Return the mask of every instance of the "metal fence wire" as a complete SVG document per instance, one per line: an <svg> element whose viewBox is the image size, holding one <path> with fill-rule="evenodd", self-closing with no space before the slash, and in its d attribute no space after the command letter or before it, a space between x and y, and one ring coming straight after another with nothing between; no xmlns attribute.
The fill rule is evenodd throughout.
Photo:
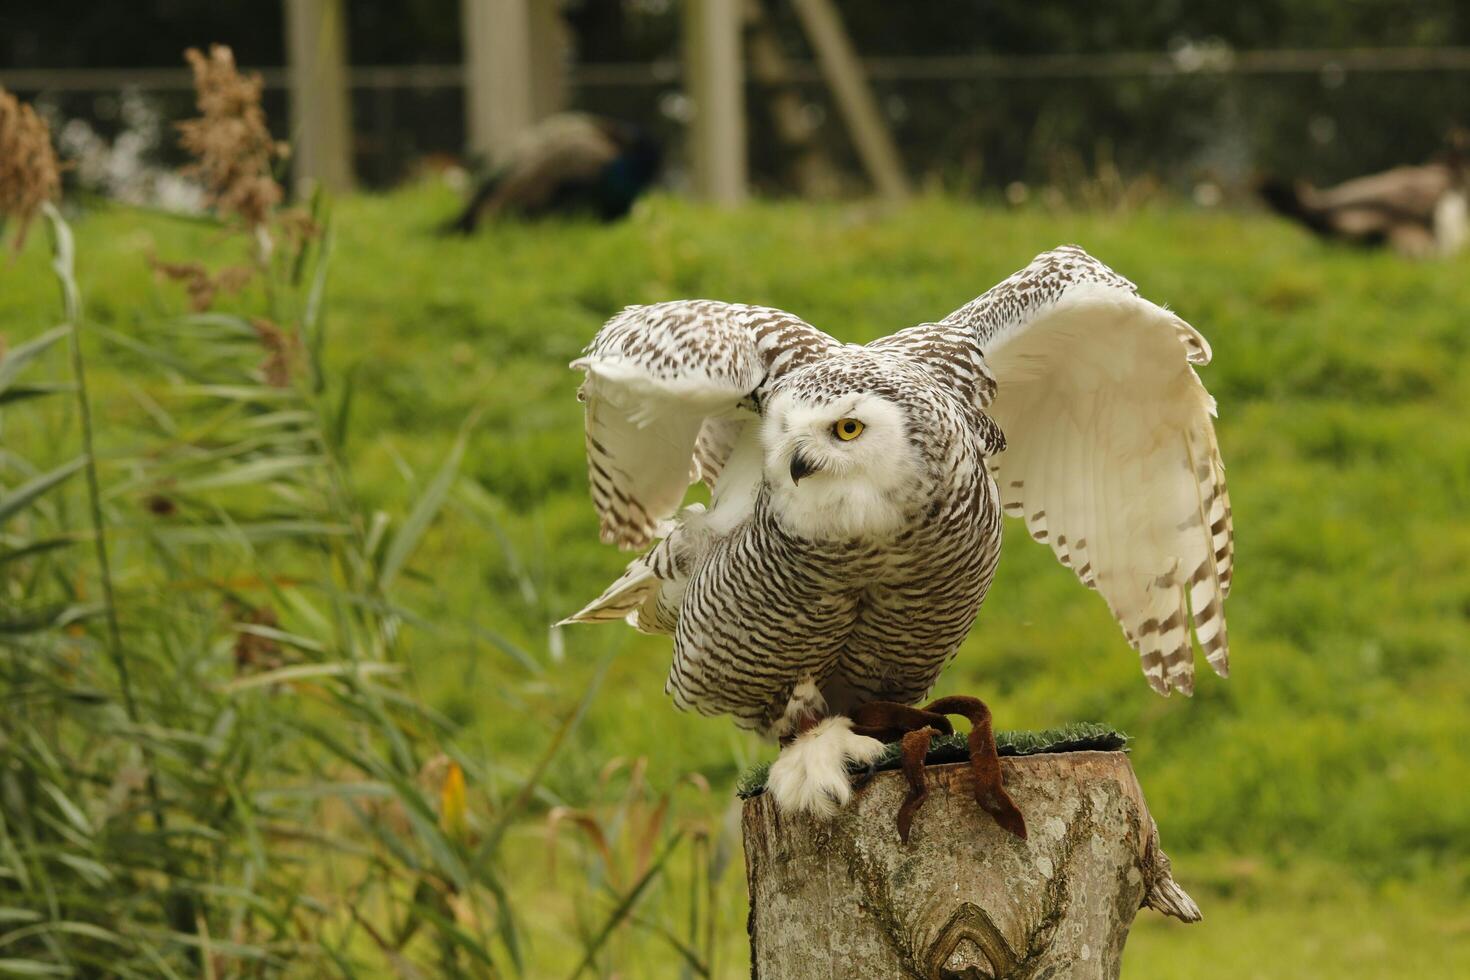
<svg viewBox="0 0 1470 980"><path fill-rule="evenodd" d="M1433 156L1454 127L1470 127L1470 48L1426 48L1238 51L1208 44L1181 46L1169 52L1007 57L989 55L866 59L864 66L913 176L962 193L1104 181L1150 180L1183 191L1208 183L1227 194L1242 193L1260 173L1285 173L1329 181ZM464 162L464 72L461 65L358 66L351 71L355 164L362 183L382 188L429 169ZM170 124L193 113L188 71L169 69L0 70L0 85L35 101L77 139L83 123L99 143L130 140L141 155L164 167L177 161ZM683 169L683 135L692 108L683 92L678 61L575 65L567 77L571 107L636 121L666 139L675 183ZM856 158L815 63L789 63L785 85L798 92L815 139L856 191L863 186ZM790 151L777 140L767 106L772 87L752 80L747 86L751 179L765 193L792 192ZM263 69L267 109L281 137L290 138L284 68Z"/></svg>

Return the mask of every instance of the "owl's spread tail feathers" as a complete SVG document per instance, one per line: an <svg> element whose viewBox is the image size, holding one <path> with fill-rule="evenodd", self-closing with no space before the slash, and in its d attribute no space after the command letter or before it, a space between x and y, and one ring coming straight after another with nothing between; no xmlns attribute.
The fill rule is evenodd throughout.
<svg viewBox="0 0 1470 980"><path fill-rule="evenodd" d="M621 576L583 609L556 624L611 622L622 620L644 632L672 634L676 625L683 587L686 580L690 545L682 525L663 521L657 529L660 539L647 553L631 561ZM682 519L698 518L704 511L703 506L695 504L684 510Z"/></svg>
<svg viewBox="0 0 1470 980"><path fill-rule="evenodd" d="M575 623L611 622L625 620L636 627L640 608L659 591L661 581L644 557L640 556L631 563L620 577L605 589L603 593L579 611L556 624L560 626Z"/></svg>
<svg viewBox="0 0 1470 980"><path fill-rule="evenodd" d="M853 733L851 719L835 715L824 720L799 735L785 747L769 771L767 786L779 808L785 812L806 812L823 819L830 819L850 800L852 791L848 769L850 765L868 765L882 755L885 746L879 740Z"/></svg>

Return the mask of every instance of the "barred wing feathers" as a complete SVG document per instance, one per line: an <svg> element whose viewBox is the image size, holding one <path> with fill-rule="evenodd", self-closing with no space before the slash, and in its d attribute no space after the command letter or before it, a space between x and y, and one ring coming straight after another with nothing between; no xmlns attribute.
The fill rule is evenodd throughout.
<svg viewBox="0 0 1470 980"><path fill-rule="evenodd" d="M1214 403L1191 365L1208 363L1211 349L1200 334L1174 314L1138 296L1136 288L1078 248L1067 247L1040 255L1030 266L946 318L944 325L973 331L998 386L987 411L1005 433L1007 449L990 460L1007 514L1021 518L1033 538L1043 543L1088 586L1100 592L1139 657L1146 678L1155 691L1192 693L1194 682L1191 628L1213 670L1228 675L1228 644L1222 604L1229 591L1233 559L1231 511L1213 425Z"/></svg>
<svg viewBox="0 0 1470 980"><path fill-rule="evenodd" d="M692 481L701 479L714 483L749 417L749 398L769 376L790 369L838 342L790 314L767 308L697 300L629 307L607 322L573 366L587 373L578 396L585 402L586 441L592 498L601 520L601 539L629 550L645 547L653 540L661 522L674 515Z"/></svg>

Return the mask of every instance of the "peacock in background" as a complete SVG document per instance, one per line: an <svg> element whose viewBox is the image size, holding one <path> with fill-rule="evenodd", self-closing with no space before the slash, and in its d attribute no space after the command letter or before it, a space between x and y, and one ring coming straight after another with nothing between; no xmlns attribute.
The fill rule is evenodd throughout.
<svg viewBox="0 0 1470 980"><path fill-rule="evenodd" d="M1470 239L1467 200L1470 196L1470 135L1458 130L1449 137L1447 153L1426 164L1395 167L1382 172L1355 178L1329 188L1319 188L1306 181L1268 178L1259 182L1259 194L1272 210L1307 227L1321 237L1367 246L1387 245L1408 258L1453 255Z"/></svg>
<svg viewBox="0 0 1470 980"><path fill-rule="evenodd" d="M551 116L527 130L481 185L460 215L447 228L468 235L484 221L510 216L532 219L553 215L583 214L609 221L620 219L656 180L662 160L662 146L656 138L639 127L613 119L581 113L567 113Z"/></svg>

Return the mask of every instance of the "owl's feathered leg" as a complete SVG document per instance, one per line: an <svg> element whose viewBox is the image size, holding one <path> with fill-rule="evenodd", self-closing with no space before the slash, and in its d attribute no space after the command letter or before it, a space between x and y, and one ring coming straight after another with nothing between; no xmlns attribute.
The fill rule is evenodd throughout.
<svg viewBox="0 0 1470 980"><path fill-rule="evenodd" d="M781 753L769 770L767 786L779 808L787 812L806 812L823 819L830 819L850 800L852 789L848 767L870 765L884 752L884 743L855 731L852 720L840 715L826 716L827 706L814 682L808 680L796 685L783 715L771 729L782 744Z"/></svg>

